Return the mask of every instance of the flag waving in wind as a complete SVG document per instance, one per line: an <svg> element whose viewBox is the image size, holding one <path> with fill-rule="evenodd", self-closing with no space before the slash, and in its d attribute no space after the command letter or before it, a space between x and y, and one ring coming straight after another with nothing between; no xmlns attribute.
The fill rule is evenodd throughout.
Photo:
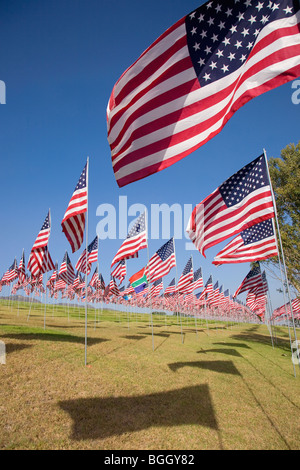
<svg viewBox="0 0 300 470"><path fill-rule="evenodd" d="M193 274L192 257L190 257L180 277L176 288L177 292L185 292L188 287L193 281Z"/></svg>
<svg viewBox="0 0 300 470"><path fill-rule="evenodd" d="M70 244L73 253L81 247L83 241L88 200L87 182L88 166L88 162L87 162L82 172L68 206L63 219L61 223L63 231Z"/></svg>
<svg viewBox="0 0 300 470"><path fill-rule="evenodd" d="M264 284L261 271L259 266L253 266L253 267L249 272L233 295L234 298L241 293L251 290L258 287L262 287Z"/></svg>
<svg viewBox="0 0 300 470"><path fill-rule="evenodd" d="M146 267L146 272L147 278L149 282L154 282L164 276L168 274L172 268L176 266L175 252L174 247L174 239L172 238L159 249L150 259Z"/></svg>
<svg viewBox="0 0 300 470"><path fill-rule="evenodd" d="M87 250L87 256L86 253L86 249L85 249L79 258L76 264L75 269L80 272L90 274L91 269L91 265L93 262L97 262L98 246L98 237L96 236L92 242L88 245Z"/></svg>
<svg viewBox="0 0 300 470"><path fill-rule="evenodd" d="M32 248L32 250L36 250L45 247L48 243L50 235L51 223L50 210L49 210L44 222L39 233L38 234L36 239Z"/></svg>
<svg viewBox="0 0 300 470"><path fill-rule="evenodd" d="M31 250L30 256L29 256L27 269L30 271L33 276L37 276L37 275L54 269L55 267L50 255L48 248L48 244L50 235L51 225L51 221L50 208L41 229Z"/></svg>
<svg viewBox="0 0 300 470"><path fill-rule="evenodd" d="M257 223L274 217L274 209L265 156L261 155L225 181L224 183L195 207L188 223L187 230L189 237L203 256L206 250L211 247Z"/></svg>
<svg viewBox="0 0 300 470"><path fill-rule="evenodd" d="M126 276L126 261L122 259L114 269L111 274L112 277L119 279L120 283L121 284Z"/></svg>
<svg viewBox="0 0 300 470"><path fill-rule="evenodd" d="M174 277L171 282L169 284L164 293L165 296L169 295L174 294L176 290L175 279Z"/></svg>
<svg viewBox="0 0 300 470"><path fill-rule="evenodd" d="M66 251L58 274L59 278L65 282L66 284L71 285L73 284L75 277L75 272L70 259L68 255L67 251Z"/></svg>
<svg viewBox="0 0 300 470"><path fill-rule="evenodd" d="M128 234L127 237L122 244L114 258L111 264L111 267L116 263L129 258L137 257L138 251L142 249L147 248L147 239L146 220L146 216L145 212L139 216L131 229Z"/></svg>
<svg viewBox="0 0 300 470"><path fill-rule="evenodd" d="M276 237L274 232L273 221L275 219L269 219L253 226L243 231L236 237L222 250L218 253L214 259L213 264L218 265L229 263L233 263L250 262L262 260L278 255L278 251Z"/></svg>
<svg viewBox="0 0 300 470"><path fill-rule="evenodd" d="M112 165L117 183L121 187L162 170L188 155L220 132L226 123L238 109L254 97L296 78L300 75L300 56L299 0L260 1L214 0L206 3L176 23L160 36L122 75L113 88L107 108L108 139L111 150Z"/></svg>

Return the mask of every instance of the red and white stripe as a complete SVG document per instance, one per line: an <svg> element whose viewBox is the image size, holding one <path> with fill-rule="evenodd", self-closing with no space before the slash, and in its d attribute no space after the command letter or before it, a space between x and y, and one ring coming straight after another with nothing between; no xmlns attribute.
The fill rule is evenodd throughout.
<svg viewBox="0 0 300 470"><path fill-rule="evenodd" d="M147 234L146 230L134 236L129 238L125 239L114 258L111 264L111 268L115 264L119 262L124 259L127 259L137 257L138 251L142 249L147 248Z"/></svg>
<svg viewBox="0 0 300 470"><path fill-rule="evenodd" d="M204 256L207 249L244 230L255 223L274 217L274 210L270 185L257 189L252 192L238 203L230 207L227 207L218 188L195 207L190 217L186 231L200 253Z"/></svg>
<svg viewBox="0 0 300 470"><path fill-rule="evenodd" d="M247 61L233 73L201 88L189 55L186 37L185 17L180 20L157 39L140 57L137 61L124 72L114 87L107 108L108 139L111 149L112 163L117 182L120 187L164 169L188 155L221 131L225 124L238 109L254 97L296 78L300 75L300 35L299 30L300 16L299 12L292 16L269 23L262 29L255 42Z"/></svg>
<svg viewBox="0 0 300 470"><path fill-rule="evenodd" d="M149 282L154 282L164 276L168 274L173 267L176 267L176 262L175 253L172 253L164 262L156 252L150 259L145 269L146 275Z"/></svg>
<svg viewBox="0 0 300 470"><path fill-rule="evenodd" d="M214 259L213 264L218 265L230 263L250 262L267 259L271 257L278 256L278 251L276 239L274 235L259 241L244 246L244 242L240 234L227 244L225 248L218 253Z"/></svg>
<svg viewBox="0 0 300 470"><path fill-rule="evenodd" d="M87 184L88 183L84 182L85 186L79 188L74 191L66 211L63 219L61 223L62 229L71 246L72 252L77 251L81 246L83 241L85 226L85 222L87 210L88 202L88 191ZM87 180L88 176L87 177L88 170L88 163L87 163L80 177L81 179L84 171Z"/></svg>
<svg viewBox="0 0 300 470"><path fill-rule="evenodd" d="M127 264L120 262L112 272L111 274L113 278L115 278L119 279L120 283L120 285L126 276L126 265Z"/></svg>

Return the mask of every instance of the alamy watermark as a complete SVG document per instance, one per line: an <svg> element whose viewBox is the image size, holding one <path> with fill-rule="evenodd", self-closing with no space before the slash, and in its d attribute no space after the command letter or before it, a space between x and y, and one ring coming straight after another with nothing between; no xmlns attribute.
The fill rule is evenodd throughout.
<svg viewBox="0 0 300 470"><path fill-rule="evenodd" d="M186 231L187 224L193 209L193 204L183 204L175 203L171 205L166 203L156 204L152 204L149 212L146 206L140 203L136 203L128 206L127 196L119 196L118 209L113 204L107 203L102 204L97 207L96 213L101 219L98 223L96 229L97 234L100 240L110 239L113 240L117 239L124 240L138 216L145 212L147 216L148 238L152 240L156 240L160 239L167 240L173 237L176 239L185 239L190 240ZM185 245L185 250L196 250L193 242L187 241ZM128 217L134 217L129 225L128 223Z"/></svg>
<svg viewBox="0 0 300 470"><path fill-rule="evenodd" d="M300 104L300 80L296 80L294 81L293 81L291 86L293 91L294 90L295 90L292 94L292 103L296 105Z"/></svg>
<svg viewBox="0 0 300 470"><path fill-rule="evenodd" d="M0 80L0 104L6 104L6 86L4 81Z"/></svg>

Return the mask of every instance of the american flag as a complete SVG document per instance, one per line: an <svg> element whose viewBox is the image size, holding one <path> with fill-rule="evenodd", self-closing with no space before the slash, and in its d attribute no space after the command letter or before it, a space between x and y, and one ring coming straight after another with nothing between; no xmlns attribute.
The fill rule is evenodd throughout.
<svg viewBox="0 0 300 470"><path fill-rule="evenodd" d="M159 295L160 291L163 289L163 283L162 278L159 278L153 283L150 289L150 295L151 297L155 297Z"/></svg>
<svg viewBox="0 0 300 470"><path fill-rule="evenodd" d="M262 309L264 312L267 299L268 285L265 272L264 271L261 275L261 282L260 282L249 290L247 295L246 304L250 309L254 311L258 309Z"/></svg>
<svg viewBox="0 0 300 470"><path fill-rule="evenodd" d="M222 301L223 294L222 289L223 291L223 286L219 286L214 292L213 299L211 301L211 306L218 307L219 307Z"/></svg>
<svg viewBox="0 0 300 470"><path fill-rule="evenodd" d="M172 237L168 242L163 245L150 259L146 267L146 272L147 278L149 282L153 282L168 274L172 268L176 266L176 261L174 247L174 240Z"/></svg>
<svg viewBox="0 0 300 470"><path fill-rule="evenodd" d="M284 314L286 314L289 316L291 316L291 312L290 303L287 303L282 306L277 308L273 313L273 318L276 318ZM300 313L300 298L294 298L291 303L293 312L297 314Z"/></svg>
<svg viewBox="0 0 300 470"><path fill-rule="evenodd" d="M74 290L76 290L80 289L82 285L84 286L85 284L83 280L79 271L77 271L74 281L72 286Z"/></svg>
<svg viewBox="0 0 300 470"><path fill-rule="evenodd" d="M126 261L122 259L114 269L111 274L113 277L119 279L120 283L120 285L126 276Z"/></svg>
<svg viewBox="0 0 300 470"><path fill-rule="evenodd" d="M96 267L94 273L90 282L90 285L96 289L100 289L104 290L105 288L105 283L101 273L99 275L98 271L98 267Z"/></svg>
<svg viewBox="0 0 300 470"><path fill-rule="evenodd" d="M135 292L133 287L131 286L130 281L123 293L123 295L131 294Z"/></svg>
<svg viewBox="0 0 300 470"><path fill-rule="evenodd" d="M49 238L50 237L51 221L50 210L49 210L44 222L31 250L34 250L42 248L48 244Z"/></svg>
<svg viewBox="0 0 300 470"><path fill-rule="evenodd" d="M165 296L169 295L174 294L176 290L175 279L174 277L171 282L170 282L168 286L165 290L164 294Z"/></svg>
<svg viewBox="0 0 300 470"><path fill-rule="evenodd" d="M225 124L238 109L254 97L296 78L300 73L299 56L300 52L299 11L299 2L292 0L282 0L277 2L252 0L228 0L224 1L214 0L206 3L176 23L158 38L123 74L114 86L107 108L108 140L110 145L113 168L117 182L120 187L150 175L170 166L194 151L222 130Z"/></svg>
<svg viewBox="0 0 300 470"><path fill-rule="evenodd" d="M66 211L63 219L61 223L63 231L70 244L73 253L81 247L83 240L85 227L85 223L88 201L87 176L88 174L88 162L87 162L82 172Z"/></svg>
<svg viewBox="0 0 300 470"><path fill-rule="evenodd" d="M73 282L75 278L75 272L70 259L66 250L63 260L58 274L59 278L63 280L66 284L70 285L74 283Z"/></svg>
<svg viewBox="0 0 300 470"><path fill-rule="evenodd" d="M98 283L99 278L98 271L98 267L96 267L92 277L89 284L90 286L96 288Z"/></svg>
<svg viewBox="0 0 300 470"><path fill-rule="evenodd" d="M27 269L30 271L33 276L35 276L38 274L47 272L54 269L54 265L52 260L47 246L49 241L51 226L51 221L50 208L40 231L33 246L29 257Z"/></svg>
<svg viewBox="0 0 300 470"><path fill-rule="evenodd" d="M91 265L93 262L97 262L98 248L98 237L96 236L92 242L88 245L87 252L87 256L86 253L86 249L85 249L79 258L76 264L75 269L80 272L90 274L91 269Z"/></svg>
<svg viewBox="0 0 300 470"><path fill-rule="evenodd" d="M119 290L116 283L115 279L111 276L111 278L109 286L109 293L115 295L119 295Z"/></svg>
<svg viewBox="0 0 300 470"><path fill-rule="evenodd" d="M207 302L207 298L211 296L213 292L212 277L212 275L211 274L207 281L202 292L201 293L199 297L200 300L205 299Z"/></svg>
<svg viewBox="0 0 300 470"><path fill-rule="evenodd" d="M257 223L274 217L274 210L266 160L264 155L261 155L232 176L228 179L210 195L197 205L194 209L188 223L187 230L189 236L201 254L204 254L207 249L211 247Z"/></svg>
<svg viewBox="0 0 300 470"><path fill-rule="evenodd" d="M55 283L54 290L56 291L60 290L64 290L66 287L67 286L66 282L61 279L58 279Z"/></svg>
<svg viewBox="0 0 300 470"><path fill-rule="evenodd" d="M114 258L111 264L111 268L115 264L123 260L135 257L141 249L147 248L147 239L146 220L146 216L145 212L139 216L131 229L128 234L127 237L122 244Z"/></svg>
<svg viewBox="0 0 300 470"><path fill-rule="evenodd" d="M211 306L215 306L219 297L219 285L218 280L213 287L213 290L210 296L210 297L209 301Z"/></svg>
<svg viewBox="0 0 300 470"><path fill-rule="evenodd" d="M213 264L218 265L230 263L252 262L267 259L271 257L278 256L277 240L275 235L273 223L274 219L270 219L259 223L243 231L236 237L232 241L227 244L225 248L218 253L214 259Z"/></svg>
<svg viewBox="0 0 300 470"><path fill-rule="evenodd" d="M193 273L192 258L190 257L179 279L176 290L178 292L185 292L187 288L193 281Z"/></svg>
<svg viewBox="0 0 300 470"><path fill-rule="evenodd" d="M47 272L56 269L52 259L47 246L43 247L44 248L36 249L31 251L28 263L28 270L31 272L32 276L37 276Z"/></svg>
<svg viewBox="0 0 300 470"><path fill-rule="evenodd" d="M18 276L21 283L25 283L24 282L26 278L25 257L24 250L23 250L21 258L19 263L18 270Z"/></svg>
<svg viewBox="0 0 300 470"><path fill-rule="evenodd" d="M58 264L56 261L54 270L47 283L47 286L53 287L57 279L58 275Z"/></svg>
<svg viewBox="0 0 300 470"><path fill-rule="evenodd" d="M200 268L194 272L193 282L187 287L186 292L189 293L190 293L198 289L199 288L203 287L202 269Z"/></svg>
<svg viewBox="0 0 300 470"><path fill-rule="evenodd" d="M260 268L260 266L254 266L249 272L242 282L241 284L233 295L234 298L241 293L263 285L263 281L262 274Z"/></svg>
<svg viewBox="0 0 300 470"><path fill-rule="evenodd" d="M206 293L206 302L208 302L212 301L214 297L214 293L215 291L218 287L218 280L214 285L213 287L212 282L212 277L211 275L207 282L205 287Z"/></svg>
<svg viewBox="0 0 300 470"><path fill-rule="evenodd" d="M5 273L1 280L2 284L6 283L8 284L14 280L18 277L18 267L16 259L16 257L13 263L8 269Z"/></svg>

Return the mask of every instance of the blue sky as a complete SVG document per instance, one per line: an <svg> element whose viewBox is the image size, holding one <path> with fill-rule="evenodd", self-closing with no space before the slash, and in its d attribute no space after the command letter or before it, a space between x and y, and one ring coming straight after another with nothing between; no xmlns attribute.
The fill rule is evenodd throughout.
<svg viewBox="0 0 300 470"><path fill-rule="evenodd" d="M164 171L120 189L116 184L112 168L106 130L106 106L114 84L120 76L157 37L176 21L198 7L201 2L190 0L154 0L149 4L135 0L122 1L96 0L26 0L0 0L0 79L6 83L6 104L0 106L1 203L0 260L0 274L7 270L16 255L18 262L24 247L27 263L29 252L50 207L52 218L52 227L49 247L52 258L60 264L67 249L74 266L82 250L71 256L70 246L61 230L60 224L87 157L90 156L89 195L89 243L96 235L96 227L101 218L96 215L97 206L106 203L114 205L118 212L119 196L127 196L128 206L137 203L145 204L150 212L151 204L197 204L232 174L266 150L268 157L279 156L282 147L299 141L300 106L292 103L292 83L287 84L252 100L234 115L219 135L191 155ZM195 268L202 267L205 283L209 275L233 293L250 269L248 263L215 267L210 263L226 242L207 251L206 259L197 252L185 251L186 239L176 241L176 253L179 276L192 253ZM123 240L100 240L99 257L100 268L106 283L109 279L111 261ZM143 249L138 260L128 261L128 274L132 275L147 263L147 252ZM269 279L273 308L283 304L283 298L275 291L279 284ZM167 240L149 240L149 252L150 256ZM164 281L166 286L176 273L174 268Z"/></svg>

